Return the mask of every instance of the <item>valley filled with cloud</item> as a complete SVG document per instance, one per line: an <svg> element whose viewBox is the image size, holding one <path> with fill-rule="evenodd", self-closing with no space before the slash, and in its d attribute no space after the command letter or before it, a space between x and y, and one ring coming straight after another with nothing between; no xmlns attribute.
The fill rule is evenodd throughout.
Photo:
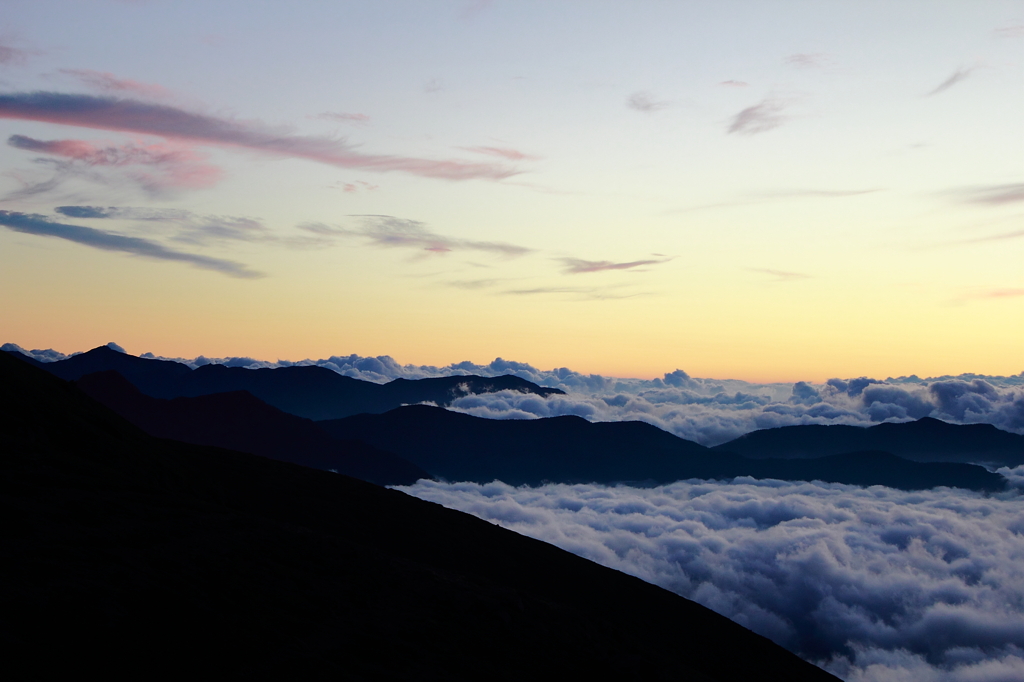
<svg viewBox="0 0 1024 682"><path fill-rule="evenodd" d="M461 510L659 585L713 609L852 682L911 680L918 682L1006 682L1024 677L1024 498L1016 491L990 496L949 488L910 493L887 488L737 479L731 482L688 481L651 488L586 485L548 485L536 488L425 481L400 489L421 498ZM1024 482L1024 467L1005 474Z"/></svg>

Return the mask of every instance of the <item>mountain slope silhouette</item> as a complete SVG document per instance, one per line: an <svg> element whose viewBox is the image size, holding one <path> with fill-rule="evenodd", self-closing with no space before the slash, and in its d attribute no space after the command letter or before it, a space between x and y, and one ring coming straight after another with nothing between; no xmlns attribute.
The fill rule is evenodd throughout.
<svg viewBox="0 0 1024 682"><path fill-rule="evenodd" d="M160 399L146 396L114 370L86 375L74 382L80 389L151 435L198 445L216 446L343 474L381 485L409 485L422 478L429 478L429 474L405 460L357 441L338 440L325 433L313 421L286 413L267 404L245 391L236 391L189 398Z"/></svg>
<svg viewBox="0 0 1024 682"><path fill-rule="evenodd" d="M344 476L250 455L153 438L61 379L0 353L0 501L5 542L0 543L0 642L5 668L48 678L67 671L67 663L115 677L190 676L200 669L213 676L307 679L521 680L544 674L569 678L741 681L771 677L789 680L836 680L830 675L708 609L652 585L462 513Z"/></svg>

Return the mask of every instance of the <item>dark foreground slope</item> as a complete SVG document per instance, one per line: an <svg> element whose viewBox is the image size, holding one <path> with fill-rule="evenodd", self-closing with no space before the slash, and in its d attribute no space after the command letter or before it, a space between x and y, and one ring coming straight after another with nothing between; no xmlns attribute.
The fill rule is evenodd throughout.
<svg viewBox="0 0 1024 682"><path fill-rule="evenodd" d="M1024 436L1003 431L989 424L957 425L926 417L913 422L880 424L866 428L846 425L799 425L754 431L713 449L719 451L732 452L755 458L814 458L861 450L882 450L910 460L922 462L970 462L1012 467L1024 464Z"/></svg>
<svg viewBox="0 0 1024 682"><path fill-rule="evenodd" d="M836 679L711 611L661 589L467 515L346 477L249 455L153 439L87 397L70 384L0 354L0 524L0 648L5 670L22 679L28 672L43 678L70 668L137 678L194 675L242 677L453 680L534 678L544 674L575 678L669 680Z"/></svg>
<svg viewBox="0 0 1024 682"><path fill-rule="evenodd" d="M63 379L76 380L90 373L113 370L118 372L146 395L158 398L192 397L234 391L246 391L271 405L291 414L317 420L338 418L359 413L381 413L405 404L429 402L445 406L461 395L511 390L544 396L564 393L558 389L542 387L514 376L485 377L475 376L458 376L413 380L397 379L385 384L377 384L341 375L329 369L315 366L297 366L272 369L251 369L212 364L193 369L178 362L137 357L103 346L53 363L41 363L20 353L12 354Z"/></svg>
<svg viewBox="0 0 1024 682"><path fill-rule="evenodd" d="M713 451L642 422L591 422L571 416L532 420L490 420L423 405L405 406L380 415L361 415L318 423L334 437L359 440L407 459L436 477L454 481L489 482L496 479L515 485L547 482L666 483L690 478L727 479L742 476L788 480L814 480L861 485L882 485L908 490L926 489L937 486L961 487L979 490L998 490L1005 487L1005 479L978 466L954 463L917 463L880 451L853 452L810 460L753 459L727 452Z"/></svg>
<svg viewBox="0 0 1024 682"><path fill-rule="evenodd" d="M244 391L238 391L188 398L160 399L146 396L114 370L86 375L74 383L79 389L151 435L201 445L220 447L343 474L381 485L410 485L420 479L431 477L424 470L401 458L358 441L341 440L331 437L310 420L282 412Z"/></svg>

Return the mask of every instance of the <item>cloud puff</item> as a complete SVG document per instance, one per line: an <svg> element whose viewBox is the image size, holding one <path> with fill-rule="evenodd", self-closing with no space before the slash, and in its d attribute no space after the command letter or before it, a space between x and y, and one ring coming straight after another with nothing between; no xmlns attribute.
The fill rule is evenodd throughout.
<svg viewBox="0 0 1024 682"><path fill-rule="evenodd" d="M950 88L968 78L974 70L972 67L967 69L958 69L945 80L937 86L931 91L926 94L926 96L932 96L940 93Z"/></svg>
<svg viewBox="0 0 1024 682"><path fill-rule="evenodd" d="M669 102L655 100L653 95L649 92L640 91L632 94L627 100L627 106L635 110L645 113L651 113L665 108L669 106Z"/></svg>
<svg viewBox="0 0 1024 682"><path fill-rule="evenodd" d="M0 210L0 224L13 231L41 236L55 237L98 249L126 253L147 258L188 263L198 268L216 271L236 278L258 278L264 275L238 262L178 251L164 246L151 240L121 235L87 227L54 222L41 215Z"/></svg>
<svg viewBox="0 0 1024 682"><path fill-rule="evenodd" d="M492 242L461 239L438 234L430 231L423 222L386 215L363 215L351 217L359 219L362 224L356 228L333 226L316 223L309 223L299 226L303 231L327 237L361 237L373 246L393 248L409 248L439 254L455 251L466 250L487 252L509 257L521 256L533 252L530 248L499 242Z"/></svg>
<svg viewBox="0 0 1024 682"><path fill-rule="evenodd" d="M866 489L835 484L758 481L740 477L731 483L689 481L645 489L591 485L549 485L536 488L423 481L400 490L477 516L661 586L703 604L849 680L1010 680L1024 670L1024 501L1017 492L988 497L969 491L946 489L909 493L877 486Z"/></svg>
<svg viewBox="0 0 1024 682"><path fill-rule="evenodd" d="M782 113L785 107L781 102L775 99L766 99L758 104L744 109L735 115L727 130L728 134L737 133L747 135L751 135L768 131L776 128L783 124L786 118Z"/></svg>
<svg viewBox="0 0 1024 682"><path fill-rule="evenodd" d="M380 172L399 171L426 177L453 180L485 179L500 180L516 174L515 170L494 164L367 154L359 152L342 140L325 137L296 135L255 122L244 122L189 112L179 108L131 99L45 92L0 94L0 118L27 120L131 133L152 135L195 143L239 148L283 157L298 158L345 168L357 168Z"/></svg>
<svg viewBox="0 0 1024 682"><path fill-rule="evenodd" d="M594 261L566 257L555 259L563 264L563 271L567 274L577 274L616 270L631 270L643 266L661 264L667 262L672 259L649 259L626 262Z"/></svg>
<svg viewBox="0 0 1024 682"><path fill-rule="evenodd" d="M120 93L124 92L160 98L169 96L169 91L161 85L149 84L127 79L118 78L114 74L85 69L59 69L60 73L72 76L87 85L101 91Z"/></svg>
<svg viewBox="0 0 1024 682"><path fill-rule="evenodd" d="M718 85L729 87L747 87L750 85L744 81L732 80L728 80L720 83Z"/></svg>
<svg viewBox="0 0 1024 682"><path fill-rule="evenodd" d="M127 169L129 178L152 194L159 194L168 189L200 189L213 186L221 179L221 168L205 162L207 156L186 145L165 143L135 143L102 145L80 140L40 140L21 135L13 135L8 138L8 145L15 148L64 158L70 161L55 164L57 183L50 183L40 189L47 191L69 177L81 176L87 171L103 167Z"/></svg>

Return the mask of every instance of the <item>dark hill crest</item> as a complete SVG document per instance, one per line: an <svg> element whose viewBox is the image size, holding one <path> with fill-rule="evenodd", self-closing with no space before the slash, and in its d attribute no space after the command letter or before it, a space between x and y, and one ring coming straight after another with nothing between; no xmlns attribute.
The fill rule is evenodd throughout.
<svg viewBox="0 0 1024 682"><path fill-rule="evenodd" d="M234 391L247 391L265 402L293 415L316 420L339 418L360 413L382 413L402 405L428 402L443 406L464 395L510 390L546 397L565 393L559 389L544 387L514 376L484 377L469 375L412 380L400 379L384 384L377 384L341 375L329 369L316 366L298 366L252 369L214 364L204 365L194 370L179 362L136 357L103 346L53 363L42 363L17 352L20 358L65 380L77 380L88 374L110 370L115 370L146 395L157 398L192 397Z"/></svg>
<svg viewBox="0 0 1024 682"><path fill-rule="evenodd" d="M1003 431L990 424L954 424L928 417L911 422L883 423L868 427L841 425L799 425L754 431L712 449L716 451L738 453L751 458L782 458L791 459L814 458L861 450L882 450L916 462L943 462L982 463L997 466L1016 466L1024 464L1024 436Z"/></svg>
<svg viewBox="0 0 1024 682"><path fill-rule="evenodd" d="M836 678L712 611L662 589L471 516L348 477L250 455L153 438L87 396L75 386L5 354L0 354L0 498L5 541L0 544L0 642L5 668L47 678L66 673L67 662L120 679L153 673L184 678L201 668L218 677L270 679L441 680L527 680L542 671L559 679L625 679L742 682L765 677L809 682Z"/></svg>

